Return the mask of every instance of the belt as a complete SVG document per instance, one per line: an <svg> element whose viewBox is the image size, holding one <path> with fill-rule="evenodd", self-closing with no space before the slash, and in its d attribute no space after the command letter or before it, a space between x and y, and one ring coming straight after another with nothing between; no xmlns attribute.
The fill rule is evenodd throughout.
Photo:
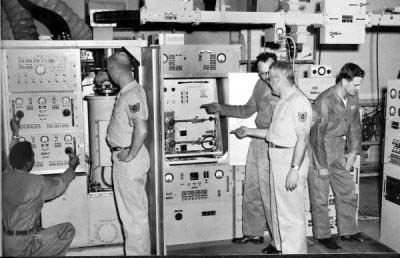
<svg viewBox="0 0 400 258"><path fill-rule="evenodd" d="M288 149L292 148L294 147L289 147L277 145L273 144L275 143L269 142L269 148L273 148Z"/></svg>
<svg viewBox="0 0 400 258"><path fill-rule="evenodd" d="M111 150L114 151L120 151L130 149L130 147L112 147Z"/></svg>
<svg viewBox="0 0 400 258"><path fill-rule="evenodd" d="M4 233L11 236L16 236L29 235L35 233L36 233L37 229L37 227L35 227L29 230L21 231L9 230L5 230Z"/></svg>

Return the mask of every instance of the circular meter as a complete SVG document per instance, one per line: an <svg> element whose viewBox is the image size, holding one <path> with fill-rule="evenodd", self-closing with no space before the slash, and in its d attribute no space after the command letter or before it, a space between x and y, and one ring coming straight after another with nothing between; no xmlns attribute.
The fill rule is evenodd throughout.
<svg viewBox="0 0 400 258"><path fill-rule="evenodd" d="M392 105L389 109L389 114L390 116L394 116L396 113L396 108L393 106Z"/></svg>
<svg viewBox="0 0 400 258"><path fill-rule="evenodd" d="M22 105L23 103L23 102L22 98L18 98L15 100L15 104L18 105Z"/></svg>
<svg viewBox="0 0 400 258"><path fill-rule="evenodd" d="M167 173L165 176L165 181L168 183L172 182L174 178L174 177L171 173Z"/></svg>
<svg viewBox="0 0 400 258"><path fill-rule="evenodd" d="M215 177L218 179L219 179L223 178L224 174L225 173L221 170L217 170L215 173Z"/></svg>
<svg viewBox="0 0 400 258"><path fill-rule="evenodd" d="M168 60L168 56L165 54L163 54L162 58L162 62L165 63L167 63Z"/></svg>
<svg viewBox="0 0 400 258"><path fill-rule="evenodd" d="M220 63L224 63L226 60L226 55L223 53L221 53L217 55L217 61Z"/></svg>
<svg viewBox="0 0 400 258"><path fill-rule="evenodd" d="M47 136L42 136L40 139L41 142L44 143L48 143L49 141L49 137Z"/></svg>
<svg viewBox="0 0 400 258"><path fill-rule="evenodd" d="M62 103L65 104L69 104L70 102L70 98L66 96L65 95L62 99Z"/></svg>
<svg viewBox="0 0 400 258"><path fill-rule="evenodd" d="M390 97L392 98L396 98L397 97L397 93L396 89L392 89L390 92Z"/></svg>
<svg viewBox="0 0 400 258"><path fill-rule="evenodd" d="M35 72L39 75L41 75L45 73L45 67L43 65L39 65L35 67Z"/></svg>
<svg viewBox="0 0 400 258"><path fill-rule="evenodd" d="M322 66L318 68L318 74L322 76L325 75L326 71L326 68Z"/></svg>
<svg viewBox="0 0 400 258"><path fill-rule="evenodd" d="M46 103L46 99L44 97L40 97L38 100L38 104L42 105Z"/></svg>
<svg viewBox="0 0 400 258"><path fill-rule="evenodd" d="M70 135L65 135L64 139L67 143L68 142L72 141L72 136Z"/></svg>

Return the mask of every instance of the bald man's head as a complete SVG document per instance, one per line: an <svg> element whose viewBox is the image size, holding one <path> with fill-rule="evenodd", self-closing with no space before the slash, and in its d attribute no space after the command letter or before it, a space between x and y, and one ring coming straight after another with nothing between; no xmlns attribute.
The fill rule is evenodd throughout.
<svg viewBox="0 0 400 258"><path fill-rule="evenodd" d="M121 86L125 86L123 85L127 83L127 80L130 81L134 80L134 76L133 78L131 63L129 57L124 53L119 52L112 55L108 58L107 63L107 67L108 73L111 79L116 83Z"/></svg>

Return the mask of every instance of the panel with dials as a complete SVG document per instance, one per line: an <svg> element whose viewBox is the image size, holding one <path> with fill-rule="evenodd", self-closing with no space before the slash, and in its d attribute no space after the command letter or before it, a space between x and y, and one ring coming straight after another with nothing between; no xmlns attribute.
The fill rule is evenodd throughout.
<svg viewBox="0 0 400 258"><path fill-rule="evenodd" d="M31 142L35 156L35 165L32 171L37 174L50 174L63 172L68 166L69 158L67 154L76 153L82 162L75 171L79 172L86 171L84 160L84 139L83 108L81 86L80 61L80 49L6 49L5 54L6 59L7 89L6 113L9 121L15 115L21 119L19 135L21 141L25 140ZM10 128L8 128L8 138L11 138Z"/></svg>
<svg viewBox="0 0 400 258"><path fill-rule="evenodd" d="M80 52L74 49L53 49L49 50L43 49L9 49L6 55L9 86L9 90L13 92L39 91L40 92L46 91L75 90L75 89L79 83L79 72Z"/></svg>

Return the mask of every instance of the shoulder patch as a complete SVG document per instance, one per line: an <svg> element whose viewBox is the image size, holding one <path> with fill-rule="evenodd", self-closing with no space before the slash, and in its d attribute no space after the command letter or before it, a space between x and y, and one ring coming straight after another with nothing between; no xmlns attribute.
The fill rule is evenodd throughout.
<svg viewBox="0 0 400 258"><path fill-rule="evenodd" d="M303 112L302 114L302 112L298 112L298 118L300 122L305 122L307 118L307 112Z"/></svg>
<svg viewBox="0 0 400 258"><path fill-rule="evenodd" d="M130 112L130 113L134 113L133 114L138 112L139 110L140 112L140 103L137 103L133 105L128 105Z"/></svg>

